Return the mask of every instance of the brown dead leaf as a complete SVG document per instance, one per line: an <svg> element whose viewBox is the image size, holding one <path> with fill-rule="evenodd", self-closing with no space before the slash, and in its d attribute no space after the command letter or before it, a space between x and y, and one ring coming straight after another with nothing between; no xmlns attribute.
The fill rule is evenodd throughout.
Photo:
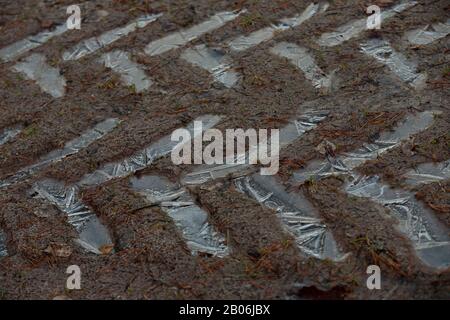
<svg viewBox="0 0 450 320"><path fill-rule="evenodd" d="M106 255L110 254L113 250L114 249L114 245L110 244L112 245L103 245L101 248L100 246L99 252L100 250L101 254Z"/></svg>
<svg viewBox="0 0 450 320"><path fill-rule="evenodd" d="M44 251L44 252L55 257L61 257L65 258L69 257L72 253L72 249L69 245L61 243L51 243Z"/></svg>

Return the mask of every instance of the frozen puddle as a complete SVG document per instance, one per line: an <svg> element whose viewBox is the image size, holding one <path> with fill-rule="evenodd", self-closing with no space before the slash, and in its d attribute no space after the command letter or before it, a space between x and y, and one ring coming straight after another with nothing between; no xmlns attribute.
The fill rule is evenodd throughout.
<svg viewBox="0 0 450 320"><path fill-rule="evenodd" d="M419 257L427 264L435 268L444 268L450 266L450 240L446 230L433 215L429 210L416 200L413 193L406 191L393 189L382 183L378 176L361 176L354 170L369 160L375 159L381 154L395 147L399 146L401 142L413 135L428 128L433 122L435 112L428 111L409 116L391 132L383 132L378 140L372 144L367 145L353 152L347 153L335 158L329 157L326 161L314 161L304 169L297 171L292 178L293 182L303 183L309 180L315 180L338 174L345 174L349 176L345 188L346 192L355 196L368 198L387 207L390 211L399 221L399 229L411 239Z"/></svg>
<svg viewBox="0 0 450 320"><path fill-rule="evenodd" d="M405 183L410 186L416 186L438 182L450 179L450 160L438 163L430 162L432 163L425 163L418 166L414 169L405 174L406 179Z"/></svg>
<svg viewBox="0 0 450 320"><path fill-rule="evenodd" d="M113 247L113 245L107 229L101 223L92 211L82 203L79 197L79 189L75 186L66 186L62 183L52 180L44 180L37 183L33 186L33 195L38 198L45 199L54 205L60 210L67 215L69 223L74 226L79 234L79 238L75 241L90 252L97 254L102 254L103 250Z"/></svg>
<svg viewBox="0 0 450 320"><path fill-rule="evenodd" d="M229 254L228 248L225 244L225 240L223 236L214 230L214 229L208 222L208 214L194 203L194 201L185 189L178 185L173 184L165 178L154 176L144 176L140 178L131 177L131 184L133 189L143 195L150 204L160 206L162 210L171 217L182 234L191 252L195 255L201 252L210 254L222 258Z"/></svg>
<svg viewBox="0 0 450 320"><path fill-rule="evenodd" d="M53 30L47 30L19 41L8 46L4 48L0 49L0 59L4 62L11 61L25 53L31 50L40 46L48 41L54 37L61 35L67 31L67 24L65 23L58 26Z"/></svg>
<svg viewBox="0 0 450 320"><path fill-rule="evenodd" d="M367 17L358 20L352 21L338 28L336 31L322 34L320 38L317 40L318 44L322 46L326 46L330 47L339 45L346 41L358 36L367 29ZM419 2L413 1L404 1L399 4L394 6L387 10L382 10L381 15L381 20L382 22L394 16L399 13L408 9L416 5Z"/></svg>
<svg viewBox="0 0 450 320"><path fill-rule="evenodd" d="M7 247L6 246L6 238L4 233L1 229L0 232L0 258L5 257L8 255Z"/></svg>
<svg viewBox="0 0 450 320"><path fill-rule="evenodd" d="M195 47L187 49L182 53L181 58L195 66L199 67L209 72L213 77L215 81L220 83L229 88L235 87L240 78L239 73L233 69L233 61L231 57L225 54L223 50L219 48L210 48L205 45L199 45ZM293 17L281 20L280 24L275 26L271 26L254 32L246 36L240 36L227 42L228 47L233 51L243 51L251 48L261 43L269 40L274 36L276 32L284 31L298 26L319 12L324 12L327 8L329 4L312 4L307 7L303 13Z"/></svg>
<svg viewBox="0 0 450 320"><path fill-rule="evenodd" d="M43 157L36 163L22 169L12 176L2 181L0 179L0 188L5 187L23 180L29 177L33 174L55 162L59 161L66 157L77 153L88 146L95 141L101 138L113 130L120 122L120 120L112 118L113 119L108 119L98 124L93 128L87 131L80 136L69 142L63 147L65 148L55 150Z"/></svg>
<svg viewBox="0 0 450 320"><path fill-rule="evenodd" d="M444 23L439 22L431 25L427 25L421 28L413 30L406 32L405 36L408 41L413 44L418 45L426 45L445 37L450 33L450 18Z"/></svg>
<svg viewBox="0 0 450 320"><path fill-rule="evenodd" d="M145 27L152 22L156 21L163 14L157 14L153 15L149 15L143 16L137 19L131 23L123 27L117 28L104 33L102 35L84 40L69 50L63 53L63 60L77 60L94 52L101 49L139 29L141 29Z"/></svg>
<svg viewBox="0 0 450 320"><path fill-rule="evenodd" d="M79 183L79 185L84 187L95 186L113 179L123 177L129 175L150 165L156 160L170 154L172 150L179 142L177 141L171 141L171 136L168 135L144 149L136 153L130 157L118 162L108 163L101 168L89 174L85 175ZM205 115L197 118L185 128L191 133L191 137L194 138L202 132L194 131L194 121L201 121L203 130L209 129L216 125L221 120L221 116L209 115Z"/></svg>
<svg viewBox="0 0 450 320"><path fill-rule="evenodd" d="M90 174L88 174L77 183L67 187L63 183L52 180L44 180L36 183L33 187L33 194L48 201L56 206L69 217L69 221L78 231L80 236L77 242L88 251L99 254L103 253L102 249L111 247L112 245L107 229L102 225L94 213L86 206L82 202L79 198L79 189L82 187L89 187L96 186L112 179L126 176L131 174L138 170L150 165L157 159L169 154L179 141L171 141L170 135L165 137L129 158L117 163L110 163ZM212 115L203 115L193 121L203 121L203 130L213 127L220 121L221 117ZM192 121L187 128L194 136L200 133L193 130L194 126ZM197 220L199 218L192 213ZM176 211L173 211L175 216Z"/></svg>
<svg viewBox="0 0 450 320"><path fill-rule="evenodd" d="M287 18L281 20L278 25L274 25L256 31L245 36L240 36L232 40L228 41L228 45L231 50L236 51L243 51L249 49L273 38L276 33L281 31L285 31L299 26L311 18L315 15L326 11L328 7L328 3L319 3L317 4L311 3L302 13L293 17Z"/></svg>
<svg viewBox="0 0 450 320"><path fill-rule="evenodd" d="M192 64L201 68L211 73L215 81L222 83L225 87L230 88L234 86L239 81L239 76L237 72L232 69L232 60L219 49L209 48L204 45L200 45L186 50L182 53L181 58Z"/></svg>
<svg viewBox="0 0 450 320"><path fill-rule="evenodd" d="M171 50L179 48L196 39L206 33L210 32L223 26L227 23L237 18L242 13L246 11L242 11L238 12L220 12L203 22L188 29L184 30L178 31L160 39L154 41L148 44L145 49L145 53L150 56L154 56L159 55Z"/></svg>
<svg viewBox="0 0 450 320"><path fill-rule="evenodd" d="M285 230L293 236L299 249L307 255L322 259L328 258L337 261L343 258L338 249L335 241L331 233L318 217L313 207L305 197L299 193L287 193L282 185L279 184L274 177L255 174L253 175L239 178L235 180L236 188L241 192L254 199L265 206L275 210Z"/></svg>
<svg viewBox="0 0 450 320"><path fill-rule="evenodd" d="M15 137L21 132L23 128L21 126L17 126L17 127L10 128L3 130L4 131L0 133L0 146L6 143Z"/></svg>
<svg viewBox="0 0 450 320"><path fill-rule="evenodd" d="M432 212L421 203L415 199L414 193L402 190L394 189L380 182L380 178L376 176L366 177L359 176L352 172L351 173L353 180L347 183L344 190L351 195L368 198L388 208L393 215L398 219L400 231L407 235L413 243L417 253L423 262L432 267L437 268L446 268L450 266L450 238L448 235L448 231L434 216Z"/></svg>
<svg viewBox="0 0 450 320"><path fill-rule="evenodd" d="M332 76L324 73L316 63L314 59L311 54L309 54L307 49L290 43L282 42L275 46L271 49L271 53L281 57L287 58L287 59L304 73L305 78L311 81L313 85L316 89L324 88L329 89L332 84Z"/></svg>
<svg viewBox="0 0 450 320"><path fill-rule="evenodd" d="M201 165L192 172L183 177L182 184L187 185L193 185L202 184L215 179L223 178L229 175L233 177L237 177L245 175L255 170L256 166L249 164L249 153L236 155L233 163L225 162L224 164L210 165ZM308 131L314 129L321 121L325 119L328 113L325 111L307 111L296 119L291 121L288 125L280 129L280 134L279 139L280 149L290 144Z"/></svg>
<svg viewBox="0 0 450 320"><path fill-rule="evenodd" d="M12 67L14 71L24 74L27 78L36 82L40 86L41 90L51 95L52 97L57 98L64 96L65 92L66 82L65 78L60 74L59 68L54 68L47 64L45 56L38 54L33 54L25 58L23 62L18 63Z"/></svg>
<svg viewBox="0 0 450 320"><path fill-rule="evenodd" d="M368 161L375 159L383 153L400 145L401 142L407 140L413 135L422 131L430 127L433 123L435 115L440 113L437 111L427 111L407 116L406 118L398 124L394 131L386 131L381 133L379 139L370 144L366 144L362 147L352 152L344 153L340 156L334 157L329 157L325 160L321 161L314 161L307 165L306 168L296 171L292 177L295 182L303 183L309 180L316 180L337 174L348 173Z"/></svg>
<svg viewBox="0 0 450 320"><path fill-rule="evenodd" d="M424 88L427 77L426 73L418 73L416 64L410 61L408 61L404 55L395 51L387 41L382 39L375 38L367 41L361 45L362 52L375 59L379 62L385 65L402 80L411 86L416 89Z"/></svg>
<svg viewBox="0 0 450 320"><path fill-rule="evenodd" d="M123 82L128 86L132 86L138 93L148 89L152 85L153 81L149 79L140 65L130 60L128 53L120 50L116 50L105 54L101 57L100 62L120 75Z"/></svg>

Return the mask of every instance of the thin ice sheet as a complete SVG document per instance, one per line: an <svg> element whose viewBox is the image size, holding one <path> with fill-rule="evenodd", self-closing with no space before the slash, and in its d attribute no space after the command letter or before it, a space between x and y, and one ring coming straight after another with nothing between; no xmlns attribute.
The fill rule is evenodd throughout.
<svg viewBox="0 0 450 320"><path fill-rule="evenodd" d="M394 50L391 46L388 41L378 38L373 38L361 44L361 48L362 52L375 59L379 62L385 65L404 82L416 89L420 89L424 88L427 78L426 73L419 73L417 70L417 64L410 61L402 54Z"/></svg>
<svg viewBox="0 0 450 320"><path fill-rule="evenodd" d="M172 183L165 178L157 176L144 176L139 178L131 177L131 184L133 189L143 195L151 205L157 205L172 218L185 240L189 248L194 256L200 252L223 258L229 254L229 250L225 243L225 238L215 230L208 222L208 215L204 210L197 206L192 198L186 190L180 186Z"/></svg>
<svg viewBox="0 0 450 320"><path fill-rule="evenodd" d="M134 88L137 93L141 92L148 89L153 83L153 82L146 74L142 66L137 63L132 61L128 53L124 51L117 50L104 54L99 61L104 64L106 68L111 68L115 72L119 74L122 80L126 85Z"/></svg>
<svg viewBox="0 0 450 320"><path fill-rule="evenodd" d="M288 30L299 26L311 18L318 13L324 12L328 7L328 3L320 3L316 4L312 3L301 13L293 17L282 19L277 25L273 25L253 32L248 35L244 35L228 41L228 45L231 50L236 51L243 51L249 49L273 38L276 33L282 31Z"/></svg>
<svg viewBox="0 0 450 320"><path fill-rule="evenodd" d="M302 71L306 79L310 80L315 88L318 89L323 88L327 89L331 88L332 82L332 75L326 75L324 71L317 65L313 57L306 48L291 43L283 42L279 43L270 50L273 54L287 59L298 68Z"/></svg>
<svg viewBox="0 0 450 320"><path fill-rule="evenodd" d="M67 31L68 31L66 22L63 24L58 26L52 30L47 30L19 41L8 46L4 48L0 49L0 59L4 62L12 61L27 52L42 45L54 37L61 35Z"/></svg>
<svg viewBox="0 0 450 320"><path fill-rule="evenodd" d="M421 260L430 266L438 269L450 267L450 238L448 235L448 231L436 218L431 211L415 198L414 193L408 191L392 188L381 182L379 177L375 176L362 176L352 173L352 180L347 182L344 190L351 195L370 199L388 208L391 213L399 222L398 228L403 233L412 241L417 253Z"/></svg>
<svg viewBox="0 0 450 320"><path fill-rule="evenodd" d="M23 128L20 126L16 126L16 127L4 129L0 134L0 146L6 143L11 140L15 137L21 132Z"/></svg>
<svg viewBox="0 0 450 320"><path fill-rule="evenodd" d="M316 180L333 175L352 172L352 170L368 161L375 159L383 153L400 145L402 141L409 139L413 135L422 131L430 127L434 120L435 115L440 113L437 111L426 111L420 113L407 115L404 120L400 122L394 130L381 133L379 139L356 150L334 157L329 156L323 161L318 160L310 162L305 168L294 172L293 177L293 181L299 183L303 183L309 180Z"/></svg>
<svg viewBox="0 0 450 320"><path fill-rule="evenodd" d="M255 174L253 175L239 178L235 180L235 185L238 190L262 204L276 211L282 225L286 231L294 237L298 247L304 254L321 259L341 260L342 256L332 235L325 225L319 218L314 208L304 196L299 193L288 193L282 185L278 183L274 177Z"/></svg>
<svg viewBox="0 0 450 320"><path fill-rule="evenodd" d="M81 186L94 186L116 178L123 177L131 174L152 164L156 160L170 154L173 149L179 142L177 141L172 141L170 135L168 135L144 149L136 153L130 157L118 162L109 163L91 173L84 176L78 184ZM196 136L197 132L194 133L194 122L198 121L202 122L203 131L213 127L221 120L221 116L211 115L205 115L197 118L185 128L190 132L192 140Z"/></svg>
<svg viewBox="0 0 450 320"><path fill-rule="evenodd" d="M152 56L159 55L171 50L179 48L196 39L206 33L210 32L223 26L227 23L235 19L246 10L238 12L222 12L218 13L207 20L199 24L185 30L178 31L160 39L153 41L146 46L144 51L147 55Z"/></svg>
<svg viewBox="0 0 450 320"><path fill-rule="evenodd" d="M90 252L97 254L102 254L102 249L113 246L113 244L108 231L101 223L93 212L87 206L83 204L79 196L79 189L75 186L65 186L63 183L48 179L37 182L33 187L32 194L37 197L47 200L54 205L61 211L67 215L68 221L79 233L79 238L75 241Z"/></svg>
<svg viewBox="0 0 450 320"><path fill-rule="evenodd" d="M213 77L215 81L221 83L228 88L235 86L239 79L239 75L236 71L232 69L232 61L222 50L215 48L209 48L204 45L199 45L195 47L187 49L181 54L181 58L192 64L201 68L209 72Z"/></svg>
<svg viewBox="0 0 450 320"><path fill-rule="evenodd" d="M231 163L225 159L224 164L206 165L201 165L182 178L182 184L191 185L203 184L209 181L230 176L235 178L246 175L256 170L256 166L250 164L248 151L247 153L234 155L233 163ZM279 142L280 149L290 144L304 134L313 129L322 121L326 118L328 112L324 111L307 111L293 120L292 120L284 127L280 129Z"/></svg>
<svg viewBox="0 0 450 320"><path fill-rule="evenodd" d="M450 179L450 160L437 163L433 162L425 163L419 165L405 174L406 184L412 186L416 186L439 182Z"/></svg>
<svg viewBox="0 0 450 320"><path fill-rule="evenodd" d="M363 32L367 30L367 17L352 21L344 25L339 27L336 31L324 33L316 42L321 46L336 46L342 44L342 43L358 36ZM416 5L419 2L413 1L403 1L401 3L381 12L381 21L384 21L394 16L399 13L408 9Z"/></svg>
<svg viewBox="0 0 450 320"><path fill-rule="evenodd" d="M439 22L406 32L405 35L406 39L411 43L417 45L427 45L431 43L447 36L450 32L450 18L445 23Z"/></svg>
<svg viewBox="0 0 450 320"><path fill-rule="evenodd" d="M75 154L89 146L93 142L100 139L111 131L120 123L120 119L111 118L99 123L93 128L87 131L80 136L66 143L62 149L55 150L44 156L35 164L25 167L12 176L2 181L0 179L0 188L5 187L23 180L29 177L38 171L50 165L51 164L61 160L68 156Z"/></svg>
<svg viewBox="0 0 450 320"><path fill-rule="evenodd" d="M35 81L40 86L41 90L51 95L52 97L57 98L64 96L65 92L66 82L65 78L60 73L59 68L54 68L47 64L45 56L41 54L32 54L12 67L13 70L21 73L29 79Z"/></svg>
<svg viewBox="0 0 450 320"><path fill-rule="evenodd" d="M147 15L140 17L126 26L118 28L108 31L97 37L95 37L84 40L76 45L72 48L68 50L63 53L63 60L67 61L70 60L77 60L93 53L105 47L137 30L146 27L150 23L156 21L163 14L156 14L152 15Z"/></svg>

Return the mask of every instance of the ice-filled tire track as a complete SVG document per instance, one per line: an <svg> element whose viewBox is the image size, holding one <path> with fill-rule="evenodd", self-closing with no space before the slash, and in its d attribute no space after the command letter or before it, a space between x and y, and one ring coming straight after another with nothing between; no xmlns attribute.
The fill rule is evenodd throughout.
<svg viewBox="0 0 450 320"><path fill-rule="evenodd" d="M254 175L238 178L234 180L235 185L238 190L262 204L276 211L282 225L286 231L294 237L297 246L304 254L321 259L328 258L334 260L339 260L343 258L331 233L324 223L320 220L314 208L304 196L299 193L288 193L281 184L278 183L274 177L255 174Z"/></svg>
<svg viewBox="0 0 450 320"><path fill-rule="evenodd" d="M22 130L23 129L22 126L15 126L17 127L13 127L5 129L0 133L0 146L10 141L19 134Z"/></svg>
<svg viewBox="0 0 450 320"><path fill-rule="evenodd" d="M66 143L62 149L55 150L44 156L36 163L20 170L13 175L3 180L0 180L0 189L22 181L28 178L32 175L50 165L67 157L75 154L87 147L95 141L100 139L113 130L120 122L120 120L113 118L98 123L94 128L87 131L80 136Z"/></svg>
<svg viewBox="0 0 450 320"><path fill-rule="evenodd" d="M232 58L225 51L220 48L211 48L205 45L199 45L192 48L187 49L181 54L181 58L195 66L203 69L210 73L215 81L222 84L228 88L234 87L239 83L240 75L233 67L234 64ZM241 52L252 48L271 39L278 33L296 28L317 14L325 12L328 7L328 3L320 3L316 4L312 3L301 13L293 17L282 19L279 24L270 26L256 31L248 35L238 37L225 41L225 45L232 51L237 52Z"/></svg>
<svg viewBox="0 0 450 320"><path fill-rule="evenodd" d="M344 25L337 28L336 31L324 33L316 42L321 46L330 47L339 45L353 38L360 36L360 34L367 30L367 17L357 20L352 21ZM381 12L381 21L384 21L400 13L417 5L418 1L411 1L407 0L409 1L404 1L388 9Z"/></svg>
<svg viewBox="0 0 450 320"><path fill-rule="evenodd" d="M186 185L193 185L202 184L215 179L223 178L229 175L236 177L245 175L255 170L254 166L250 164L249 160L250 156L249 152L255 152L254 146L250 146L254 148L242 154L237 154L233 156L233 159L225 159L224 164L200 165L191 172L185 175L182 179L182 183ZM291 120L288 125L280 129L279 143L280 149L290 144L307 132L315 128L319 123L325 119L328 114L328 111L313 111L309 110L301 114L295 119Z"/></svg>
<svg viewBox="0 0 450 320"><path fill-rule="evenodd" d="M398 219L400 231L407 235L412 242L418 255L424 263L436 268L444 268L450 266L450 240L447 231L424 205L415 199L414 193L403 190L395 189L381 182L379 176L365 176L358 173L355 169L369 160L375 159L381 154L399 145L413 135L427 129L433 122L435 112L428 111L414 115L410 115L391 132L383 132L378 140L355 151L334 157L330 156L324 161L315 161L293 174L292 183L302 183L335 175L343 174L347 175L344 191L355 196L368 198L388 208L392 215Z"/></svg>
<svg viewBox="0 0 450 320"><path fill-rule="evenodd" d="M99 220L95 214L86 206L82 202L79 197L79 190L77 186L65 186L63 183L52 180L44 180L36 183L33 187L31 194L32 196L46 200L54 205L68 217L68 222L79 232L79 238L75 241L88 251L97 254L101 254L110 249L113 245L108 231Z"/></svg>
<svg viewBox="0 0 450 320"><path fill-rule="evenodd" d="M76 45L72 48L68 50L63 53L63 60L67 61L72 60L76 60L80 59L97 51L104 48L113 43L124 37L129 35L139 29L143 29L149 24L157 20L163 14L155 14L153 15L146 15L138 18L134 21L123 27L117 28L106 32L97 37L90 38L82 41Z"/></svg>
<svg viewBox="0 0 450 320"><path fill-rule="evenodd" d="M143 195L150 205L157 205L166 213L170 216L182 234L186 242L188 247L194 255L200 252L209 254L222 258L229 254L229 250L225 243L224 237L216 231L208 222L208 214L201 208L194 203L194 201L185 188L170 182L166 179L158 176L145 176L138 178L131 178L132 189Z"/></svg>
<svg viewBox="0 0 450 320"><path fill-rule="evenodd" d="M411 170L404 175L405 180L405 184L411 186L418 186L431 183L444 181L445 180L450 179L450 160L449 160L438 163L433 162L429 163L424 163L419 165L415 168Z"/></svg>
<svg viewBox="0 0 450 320"><path fill-rule="evenodd" d="M288 193L281 184L277 182L275 177L263 176L258 173L252 174L255 169L248 161L250 151L244 154L235 156L235 158L244 160L244 164L203 165L188 174L181 180L184 185L197 185L228 176L235 177L234 182L238 190L268 207L275 210L285 230L294 237L298 248L306 255L322 259L328 258L334 260L340 260L344 257L340 252L330 231L317 216L312 206L301 194ZM280 149L292 143L307 132L314 129L317 125L325 119L328 113L327 111L306 111L280 130Z"/></svg>
<svg viewBox="0 0 450 320"><path fill-rule="evenodd" d="M94 187L113 179L125 177L131 175L137 171L149 166L156 160L168 155L179 142L170 140L172 136L168 135L133 155L121 161L107 164L92 173L86 175L77 183L67 186L60 182L52 180L45 180L37 182L33 187L32 194L46 200L55 205L68 216L68 221L76 228L80 235L77 242L86 249L94 253L100 254L104 252L102 249L112 246L107 229L101 224L94 212L84 204L80 198L80 189L86 187ZM186 238L193 253L202 252L222 256L226 254L227 250L217 234L206 221L206 216L203 211L199 212L193 207L186 208L180 214L191 213L191 219L182 220L177 213L180 209L169 206L162 207L183 230L183 234ZM204 115L197 118L185 128L191 132L192 139L201 133L194 129L194 122L202 121L202 131L211 128L221 120L221 116L209 115ZM212 249L213 243L217 243L217 249ZM198 222L202 228L196 228ZM199 221L203 216L204 220Z"/></svg>

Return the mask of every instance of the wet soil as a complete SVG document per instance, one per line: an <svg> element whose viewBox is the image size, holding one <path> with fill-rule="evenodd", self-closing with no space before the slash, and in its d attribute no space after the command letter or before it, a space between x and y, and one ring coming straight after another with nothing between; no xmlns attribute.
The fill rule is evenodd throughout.
<svg viewBox="0 0 450 320"><path fill-rule="evenodd" d="M134 1L83 1L83 28L52 40L32 52L44 53L50 65L58 66L68 82L66 96L56 100L41 92L37 85L10 71L13 62L0 64L0 130L21 123L26 129L12 141L0 147L0 178L7 176L67 142L103 119L114 117L124 120L118 129L76 154L50 166L23 183L0 190L0 229L5 230L9 256L0 260L0 299L50 299L62 295L75 299L206 299L229 298L265 299L304 299L319 298L374 299L449 298L450 272L430 270L418 261L410 244L395 228L395 223L382 208L372 203L339 192L341 181L333 178L295 190L308 196L348 256L341 262L314 259L301 254L272 211L240 194L227 179L190 190L199 205L209 213L211 222L225 235L232 252L228 258L220 259L204 255L192 257L174 223L157 207L148 207L140 196L130 190L128 179L120 179L83 191L83 199L93 209L110 231L115 245L113 253L101 256L86 254L73 242L76 232L56 208L29 195L32 183L47 176L71 184L105 163L125 158L202 114L211 113L225 116L217 128L279 128L295 115L309 108L331 111L328 119L281 152L280 181L286 182L292 172L314 159L323 158L316 148L324 139L336 145L336 153L352 150L375 139L381 131L390 129L408 112L439 109L442 113L431 128L417 135L410 141L359 168L362 173L379 175L392 185L401 184L400 175L420 163L450 159L450 133L448 37L423 47L409 47L400 37L406 31L432 22L445 20L448 1L426 1L385 22L381 31L366 33L337 47L321 48L313 40L364 13L368 1L333 1L327 12L311 19L297 29L278 34L271 40L243 53L230 53L242 78L238 88L227 89L213 83L210 74L178 58L181 49L151 58L142 53L146 44L170 32L196 24L219 11L247 8L248 12L222 28L193 41L190 46L202 43L220 47L224 40L254 31L302 11L310 1L251 1L176 0ZM142 14L164 12L161 20L114 43L106 49L121 49L131 52L132 58L143 65L155 84L148 92L138 94L121 83L119 78L95 61L107 50L101 50L78 61L61 62L62 52L84 39L123 25ZM65 21L65 7L70 1L35 1L7 1L0 11L0 48ZM359 52L360 40L381 35L428 73L427 90L415 91L397 79L387 69ZM321 68L328 73L335 70L338 81L333 92L318 92L289 61L272 56L268 50L279 41L292 42L309 48ZM415 195L428 205L443 222L449 223L449 186L447 182L423 187ZM191 170L192 166L176 166L165 157L138 174L155 174L165 176L174 182ZM67 267L74 263L82 268L82 290L65 290ZM372 264L382 266L383 290L368 290L366 268ZM53 249L62 247L71 254L63 256Z"/></svg>

